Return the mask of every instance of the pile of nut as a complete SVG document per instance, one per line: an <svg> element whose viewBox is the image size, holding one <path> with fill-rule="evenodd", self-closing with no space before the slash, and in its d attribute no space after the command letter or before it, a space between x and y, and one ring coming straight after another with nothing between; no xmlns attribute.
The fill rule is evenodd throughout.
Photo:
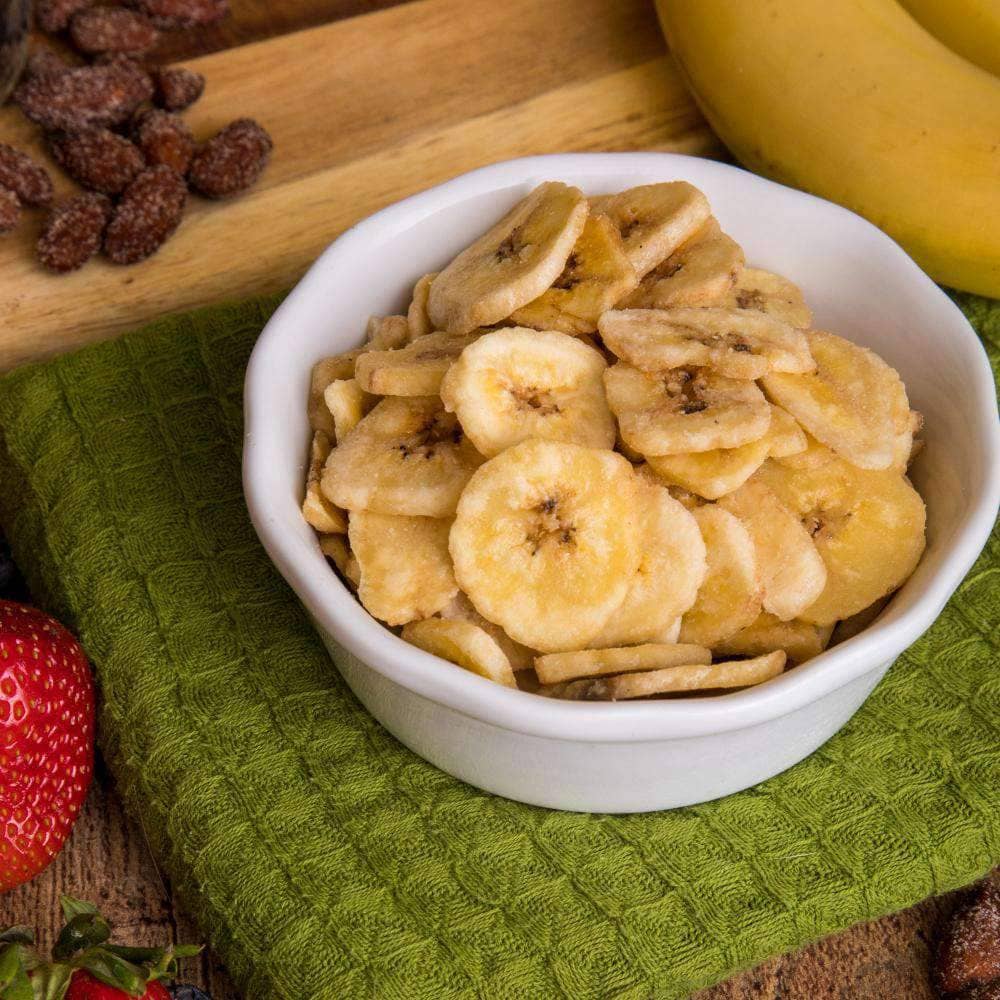
<svg viewBox="0 0 1000 1000"><path fill-rule="evenodd" d="M52 158L86 191L51 207L36 248L40 262L54 272L69 272L80 267L101 249L114 264L133 264L150 257L176 231L182 219L189 190L207 198L224 198L240 193L256 182L268 162L273 143L267 132L251 118L238 119L200 146L179 114L202 95L205 77L184 67L145 66L139 60L155 46L162 30L202 27L217 22L228 14L228 0L130 0L129 7L93 6L93 0L41 0L36 6L36 26L52 35L63 33L89 64L71 64L50 48L36 49L12 98L25 116L43 128ZM23 206L49 207L53 198L53 186L45 169L16 149L0 143L0 234L16 227Z"/></svg>

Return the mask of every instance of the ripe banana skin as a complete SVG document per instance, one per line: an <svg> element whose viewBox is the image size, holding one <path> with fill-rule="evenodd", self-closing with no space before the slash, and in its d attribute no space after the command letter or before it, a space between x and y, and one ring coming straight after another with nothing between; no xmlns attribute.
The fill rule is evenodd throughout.
<svg viewBox="0 0 1000 1000"><path fill-rule="evenodd" d="M903 6L932 34L958 54L996 75L1000 75L1000 2L996 0L900 0Z"/></svg>
<svg viewBox="0 0 1000 1000"><path fill-rule="evenodd" d="M673 53L710 124L743 164L759 173L847 206L890 233L935 280L965 290L1000 298L1000 80L956 55L928 33L893 0L657 0L658 12Z"/></svg>

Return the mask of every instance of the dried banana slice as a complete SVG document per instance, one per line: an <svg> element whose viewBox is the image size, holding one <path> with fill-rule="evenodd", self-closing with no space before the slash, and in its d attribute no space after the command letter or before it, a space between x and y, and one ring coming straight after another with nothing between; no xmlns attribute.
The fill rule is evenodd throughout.
<svg viewBox="0 0 1000 1000"><path fill-rule="evenodd" d="M671 254L698 231L711 216L710 205L701 191L686 182L678 181L634 187L620 193L591 199L591 211L609 216L621 234L626 253L639 279Z"/></svg>
<svg viewBox="0 0 1000 1000"><path fill-rule="evenodd" d="M409 328L406 316L399 315L375 316L370 317L367 325L365 350L378 351L394 350L405 346L409 339Z"/></svg>
<svg viewBox="0 0 1000 1000"><path fill-rule="evenodd" d="M600 319L600 331L606 345L622 360L645 371L657 373L684 366L706 366L729 378L756 379L771 371L803 373L815 368L807 340L802 331L767 316L716 308L676 308L668 310L631 309L607 311Z"/></svg>
<svg viewBox="0 0 1000 1000"><path fill-rule="evenodd" d="M797 374L772 371L763 377L763 387L772 400L787 409L808 432L839 455L860 468L877 470L889 468L893 464L898 420L903 407L909 412L904 388L897 372L873 352L835 335L821 331L811 331L806 336L817 367L813 373Z"/></svg>
<svg viewBox="0 0 1000 1000"><path fill-rule="evenodd" d="M371 408L375 402L370 395L362 391L355 378L335 380L329 384L324 392L324 402L333 419L336 443L341 442Z"/></svg>
<svg viewBox="0 0 1000 1000"><path fill-rule="evenodd" d="M436 328L454 333L465 333L477 327L494 324L509 317L514 310L536 299L558 279L589 215L587 203L579 189L557 182L547 182L538 187L492 228L448 264L431 283L428 300L428 315Z"/></svg>
<svg viewBox="0 0 1000 1000"><path fill-rule="evenodd" d="M755 546L749 532L739 519L713 504L697 508L693 513L701 531L706 547L707 573L694 605L682 618L680 641L713 648L717 643L750 624L761 612L761 591Z"/></svg>
<svg viewBox="0 0 1000 1000"><path fill-rule="evenodd" d="M342 577L356 590L360 580L360 568L356 558L350 548L346 536L342 534L329 534L320 536L319 542L321 550L325 557L332 562Z"/></svg>
<svg viewBox="0 0 1000 1000"><path fill-rule="evenodd" d="M356 360L356 379L361 388L372 394L390 396L431 396L438 393L445 374L464 349L476 340L479 334L456 335L445 333L430 333L398 350L368 350Z"/></svg>
<svg viewBox="0 0 1000 1000"><path fill-rule="evenodd" d="M495 640L482 629L469 622L436 618L430 618L425 620L412 622L403 629L401 638L426 651L449 661L473 673L507 687L516 688L517 684L511 665Z"/></svg>
<svg viewBox="0 0 1000 1000"><path fill-rule="evenodd" d="M454 513L460 495L473 472L484 461L465 436L455 417L446 413L438 397L388 397L379 403L329 455L322 477L322 491L330 501L348 510L370 510L388 514L447 517Z"/></svg>
<svg viewBox="0 0 1000 1000"><path fill-rule="evenodd" d="M705 546L696 520L665 488L642 481L638 485L639 512L645 517L640 529L642 549L639 565L622 603L614 612L601 630L588 644L592 650L660 641L679 627L678 620L693 604L706 573Z"/></svg>
<svg viewBox="0 0 1000 1000"><path fill-rule="evenodd" d="M348 527L346 514L326 498L320 489L320 481L324 464L331 451L331 443L327 435L320 431L315 431L311 445L305 497L302 506L302 514L306 521L319 532L328 533L346 533Z"/></svg>
<svg viewBox="0 0 1000 1000"><path fill-rule="evenodd" d="M797 328L808 329L812 323L812 314L804 299L802 292L794 283L783 277L764 270L743 267L737 275L735 284L719 304L729 308L759 311Z"/></svg>
<svg viewBox="0 0 1000 1000"><path fill-rule="evenodd" d="M507 635L500 626L488 621L480 615L466 595L460 591L438 614L440 618L468 622L480 628L494 640L504 653L511 667L516 673L525 670L533 670L536 651L517 642Z"/></svg>
<svg viewBox="0 0 1000 1000"><path fill-rule="evenodd" d="M686 665L706 665L711 663L711 652L702 646L679 644L646 644L617 648L610 648L545 654L535 659L535 670L540 682L544 684L553 684L575 679L653 670Z"/></svg>
<svg viewBox="0 0 1000 1000"><path fill-rule="evenodd" d="M560 442L530 440L511 447L483 465L471 478L461 497L449 544L460 586L483 616L501 626L514 640L545 653L585 647L622 602L640 560L639 520L636 514L636 482L630 465L621 455Z"/></svg>
<svg viewBox="0 0 1000 1000"><path fill-rule="evenodd" d="M784 621L792 620L813 604L823 591L827 576L824 562L810 536L797 516L783 504L763 482L753 481L721 499L719 505L739 518L748 530L755 545L759 575L763 590L762 602L764 610Z"/></svg>
<svg viewBox="0 0 1000 1000"><path fill-rule="evenodd" d="M602 355L569 335L515 327L486 334L466 349L450 369L441 384L441 395L446 408L457 415L466 434L483 456L491 457L524 439L537 438L569 442L595 448L612 448L615 440L615 421L607 405L602 377L607 365Z"/></svg>
<svg viewBox="0 0 1000 1000"><path fill-rule="evenodd" d="M886 595L860 611L837 623L832 630L831 644L835 645L854 637L862 632L875 622L885 609L891 599L891 595Z"/></svg>
<svg viewBox="0 0 1000 1000"><path fill-rule="evenodd" d="M354 510L350 516L348 539L360 567L359 598L370 614L390 625L399 625L432 616L448 603L458 591L448 549L451 520L380 514Z"/></svg>
<svg viewBox="0 0 1000 1000"><path fill-rule="evenodd" d="M807 449L808 444L806 435L795 419L784 408L771 404L771 421L767 436L769 447L768 457L775 458L785 458L800 454Z"/></svg>
<svg viewBox="0 0 1000 1000"><path fill-rule="evenodd" d="M851 616L898 588L914 570L924 550L925 508L922 500L905 477L891 470L862 470L830 453L827 461L810 468L791 468L786 460L765 462L754 478L766 484L790 510L800 518L828 569L826 585L817 600L797 617L823 626Z"/></svg>
<svg viewBox="0 0 1000 1000"><path fill-rule="evenodd" d="M514 323L541 330L554 330L576 335L596 331L598 318L635 287L637 280L635 271L627 257L618 230L607 216L591 214L570 254L562 273L540 297L513 312L510 318Z"/></svg>
<svg viewBox="0 0 1000 1000"><path fill-rule="evenodd" d="M604 379L609 406L618 419L621 437L630 447L647 456L701 452L722 448L735 448L761 437L768 431L771 415L767 402L753 381L728 379L704 369L676 368L661 376L648 374L620 361L605 372Z"/></svg>
<svg viewBox="0 0 1000 1000"><path fill-rule="evenodd" d="M893 452L893 461L890 467L893 471L905 474L909 465L919 452L923 444L922 440L917 440L915 436L919 433L923 426L923 416L915 410L908 410L908 401L904 412L894 409L894 426L896 430Z"/></svg>
<svg viewBox="0 0 1000 1000"><path fill-rule="evenodd" d="M356 350L347 353L322 359L314 365L311 374L307 411L310 425L314 431L321 431L332 440L336 440L336 430L333 418L325 403L324 394L327 387L335 380L346 380L354 377L356 361L362 350Z"/></svg>
<svg viewBox="0 0 1000 1000"><path fill-rule="evenodd" d="M751 687L782 674L786 661L785 653L779 650L748 660L738 660L705 665L680 665L652 671L628 673L610 677L575 681L539 688L538 694L578 700L626 700L662 694Z"/></svg>
<svg viewBox="0 0 1000 1000"><path fill-rule="evenodd" d="M730 292L744 262L744 254L739 245L721 230L714 217L673 253L645 275L637 289L622 301L622 308L648 308L665 309L681 306L715 305Z"/></svg>
<svg viewBox="0 0 1000 1000"><path fill-rule="evenodd" d="M832 626L819 626L797 620L783 621L764 611L755 621L728 638L716 644L712 652L717 656L758 656L777 650L783 650L791 664L801 664L818 655L826 648L831 638Z"/></svg>
<svg viewBox="0 0 1000 1000"><path fill-rule="evenodd" d="M422 276L416 283L413 290L412 299L407 311L407 319L410 341L434 332L434 328L428 313L428 300L431 284L437 276L437 271Z"/></svg>

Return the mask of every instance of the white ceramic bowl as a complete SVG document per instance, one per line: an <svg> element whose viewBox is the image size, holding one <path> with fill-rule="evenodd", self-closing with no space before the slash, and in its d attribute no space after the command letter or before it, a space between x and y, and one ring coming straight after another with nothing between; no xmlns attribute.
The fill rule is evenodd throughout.
<svg viewBox="0 0 1000 1000"><path fill-rule="evenodd" d="M389 207L358 224L330 246L271 319L256 345L247 371L244 485L251 517L264 547L308 610L346 681L374 717L413 751L468 783L509 798L560 809L608 812L650 811L706 801L756 784L801 760L846 724L897 656L930 626L987 541L1000 498L1000 435L993 381L985 352L961 313L890 238L858 216L827 202L713 161L660 153L552 155L509 161L477 170ZM300 512L309 436L305 405L311 365L320 358L358 345L368 316L404 310L415 279L445 263L537 183L559 179L595 195L655 181L686 179L706 192L722 225L745 249L749 262L787 275L802 287L820 325L873 348L902 373L913 405L925 415L926 446L912 474L928 505L928 547L921 564L879 620L865 632L760 687L718 697L633 703L564 703L501 687L405 643L370 617L328 566Z"/></svg>

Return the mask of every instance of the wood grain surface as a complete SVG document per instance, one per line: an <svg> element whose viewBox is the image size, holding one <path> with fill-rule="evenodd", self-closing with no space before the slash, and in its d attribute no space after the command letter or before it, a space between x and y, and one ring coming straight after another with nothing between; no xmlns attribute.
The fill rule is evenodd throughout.
<svg viewBox="0 0 1000 1000"><path fill-rule="evenodd" d="M0 369L107 337L167 311L289 286L337 232L384 204L464 170L513 155L567 150L668 149L707 155L723 152L690 101L664 47L649 1L639 0L428 0L234 0L232 17L209 30L170 33L153 56L160 61L183 60L207 75L207 95L185 116L200 138L239 115L259 117L276 138L276 156L258 189L232 204L194 201L180 233L156 258L135 268L120 269L98 262L67 278L48 277L36 267L31 250L41 222L36 216L0 243ZM50 947L58 924L58 896L65 891L100 903L123 941L144 944L199 940L194 923L178 906L150 856L141 824L125 816L108 776L101 771L67 848L40 878L0 898L0 926L24 922L37 928L42 947ZM825 939L699 994L697 1000L932 1000L927 974L931 942L953 899L945 897ZM185 978L211 991L215 1000L239 1000L219 962L208 951L185 967ZM42 153L38 134L13 108L0 109L0 139Z"/></svg>

